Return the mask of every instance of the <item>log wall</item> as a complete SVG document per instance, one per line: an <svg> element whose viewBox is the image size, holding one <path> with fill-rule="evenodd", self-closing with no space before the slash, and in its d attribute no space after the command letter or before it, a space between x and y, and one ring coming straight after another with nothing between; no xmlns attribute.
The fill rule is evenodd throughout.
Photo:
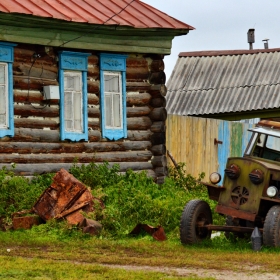
<svg viewBox="0 0 280 280"><path fill-rule="evenodd" d="M44 100L43 86L50 85L58 85L58 68L57 49L48 47L23 44L19 44L14 50L14 62L13 67L14 83L14 103L15 137L5 137L0 139L0 152L1 156L0 167L16 164L15 173L28 176L48 172L56 172L62 167L68 169L74 161L86 164L92 161L99 163L107 160L110 164L119 163L122 172L130 168L137 171L146 170L150 176L154 177L156 181L162 182L166 174L165 121L167 117L165 106L165 97L166 92L163 56L155 55L128 54L126 75L127 81L127 116L128 138L117 141L111 141L101 138L100 123L99 95L100 77L98 55L91 51L92 55L88 59L88 111L89 141L81 142L61 141L59 129L59 100ZM39 53L39 58L33 55Z"/></svg>

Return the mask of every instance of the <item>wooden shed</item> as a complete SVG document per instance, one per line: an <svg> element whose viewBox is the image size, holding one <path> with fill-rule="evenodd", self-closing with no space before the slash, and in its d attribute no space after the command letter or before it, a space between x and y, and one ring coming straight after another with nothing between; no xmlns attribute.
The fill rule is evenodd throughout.
<svg viewBox="0 0 280 280"><path fill-rule="evenodd" d="M69 169L74 161L82 164L107 162L120 164L120 170L145 170L160 183L166 174L165 121L167 117L165 97L166 92L163 56L170 54L172 39L176 36L184 35L194 28L138 0L46 0L0 0L0 167L14 165L16 174L27 176L57 171L61 168Z"/></svg>

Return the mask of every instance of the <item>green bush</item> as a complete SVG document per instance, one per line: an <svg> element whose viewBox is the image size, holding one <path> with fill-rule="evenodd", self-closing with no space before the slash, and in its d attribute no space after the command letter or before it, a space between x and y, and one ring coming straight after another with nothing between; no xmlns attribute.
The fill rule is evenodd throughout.
<svg viewBox="0 0 280 280"><path fill-rule="evenodd" d="M166 233L177 234L181 216L184 206L189 200L198 198L207 201L213 210L215 206L215 202L209 200L206 188L199 184L197 180L186 172L184 164L180 164L177 168L169 168L169 176L162 185L158 185L144 172L134 172L130 170L120 175L119 165L115 165L110 167L108 163L99 164L91 163L92 164L79 166L75 163L70 169L70 173L76 178L89 187L94 197L101 199L105 203L105 208L96 206L95 212L88 214L89 218L95 219L101 222L103 226L103 235L108 236L120 236L128 234L138 223L147 224L154 226L162 225ZM3 168L0 172L0 217L5 217L5 223L10 221L12 213L31 208L45 189L51 185L53 174L48 174L34 177L31 181L23 177L17 176ZM214 220L218 221L220 217L214 215ZM201 174L198 179L202 178L205 174Z"/></svg>
<svg viewBox="0 0 280 280"><path fill-rule="evenodd" d="M23 176L15 176L13 171L9 171L5 168L0 170L0 222L2 219L2 223L7 224L11 223L11 218L12 214L19 211L31 209L33 205L40 195L46 188L51 182L52 175L48 174L41 176L34 177L31 181Z"/></svg>
<svg viewBox="0 0 280 280"><path fill-rule="evenodd" d="M87 166L83 165L79 167L75 164L69 171L78 179L83 182L91 188L93 195L103 200L106 206L102 214L98 216L103 218L101 221L107 234L118 236L119 235L128 234L138 223L147 224L154 226L163 226L166 232L172 232L177 230L179 225L181 214L185 204L192 199L198 198L203 199L210 203L210 207L214 208L215 203L209 200L207 192L204 186L198 184L196 179L190 175L185 171L185 167L182 163L176 168L169 168L170 175L161 186L157 184L143 172L137 173L130 170L123 175L119 175L119 169L117 165L110 168L107 163L99 165L92 163ZM201 174L198 179L200 179L205 175Z"/></svg>

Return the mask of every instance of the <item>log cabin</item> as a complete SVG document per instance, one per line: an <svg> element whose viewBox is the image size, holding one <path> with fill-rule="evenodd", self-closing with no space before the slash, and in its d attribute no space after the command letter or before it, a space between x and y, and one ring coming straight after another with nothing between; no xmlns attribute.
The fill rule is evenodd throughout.
<svg viewBox="0 0 280 280"><path fill-rule="evenodd" d="M68 170L74 162L81 164L108 162L110 165L119 164L121 173L129 169L136 171L144 170L160 184L167 174L165 122L167 117L165 96L167 91L165 84L164 56L170 54L172 41L175 36L185 35L194 28L138 0L8 0L0 0L0 167L12 168L17 175L28 176L58 171L62 168Z"/></svg>

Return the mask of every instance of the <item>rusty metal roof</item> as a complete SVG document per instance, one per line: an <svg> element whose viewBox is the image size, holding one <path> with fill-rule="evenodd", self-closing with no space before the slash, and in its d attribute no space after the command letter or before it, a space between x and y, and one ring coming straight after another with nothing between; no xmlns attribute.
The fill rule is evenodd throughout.
<svg viewBox="0 0 280 280"><path fill-rule="evenodd" d="M186 29L191 30L195 28L178 20L138 0L0 0L0 12L7 13L16 13L40 17L57 19L67 21L83 23L96 24L115 25L128 26L136 28L157 28L180 29Z"/></svg>
<svg viewBox="0 0 280 280"><path fill-rule="evenodd" d="M188 115L205 115L238 112L243 112L257 110L280 108L280 48L275 49L251 50L211 51L188 52L180 53L177 61L170 78L167 83L167 110L169 114Z"/></svg>

